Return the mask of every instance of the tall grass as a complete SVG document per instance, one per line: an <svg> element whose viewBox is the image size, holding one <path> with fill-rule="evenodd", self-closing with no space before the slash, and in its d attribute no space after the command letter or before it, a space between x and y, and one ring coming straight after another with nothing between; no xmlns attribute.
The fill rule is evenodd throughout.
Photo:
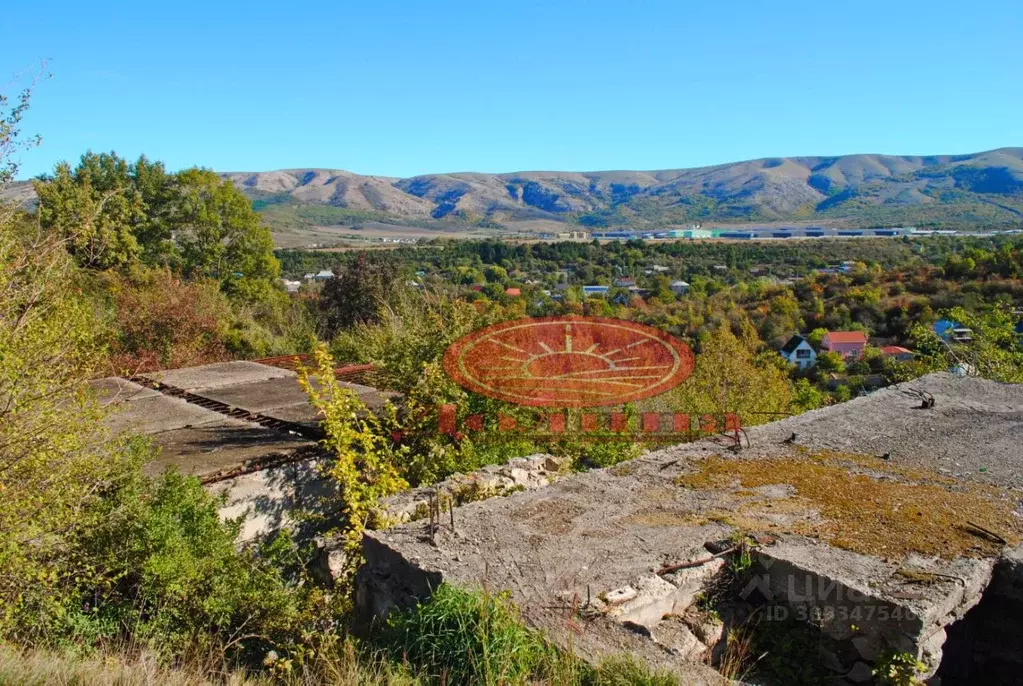
<svg viewBox="0 0 1023 686"><path fill-rule="evenodd" d="M84 654L0 645L0 686L30 685L87 686L272 686L317 686L321 684L372 686L481 685L536 684L595 686L677 686L680 682L668 672L654 672L631 656L614 657L596 668L553 646L542 634L524 626L508 598L442 586L431 600L392 618L386 628L363 644L347 639L294 665L284 659L256 673L228 662L224 654L190 654L169 665L166 656L126 647Z"/></svg>
<svg viewBox="0 0 1023 686"><path fill-rule="evenodd" d="M194 666L186 666L173 669L165 665L157 656L145 653L133 656L110 654L98 654L87 656L67 654L43 650L21 650L5 645L0 645L0 685L7 686L202 686L208 684L219 684L225 686L262 686L266 681L249 679L240 672L216 674Z"/></svg>
<svg viewBox="0 0 1023 686"><path fill-rule="evenodd" d="M443 585L429 601L420 605L414 610L392 618L381 638L382 644L393 660L413 665L425 679L448 686L467 684L492 686L507 684L577 684L587 686L677 686L678 680L666 672L655 672L630 656L612 658L597 667L590 666L574 655L557 649L540 633L524 626L517 612L506 596L470 592Z"/></svg>
<svg viewBox="0 0 1023 686"><path fill-rule="evenodd" d="M420 666L428 676L448 684L485 684L526 683L533 677L545 676L558 659L557 652L537 634L522 626L512 605L502 596L469 593L449 586L442 586L429 602L420 605L415 611L397 616L390 623L382 641L393 658Z"/></svg>

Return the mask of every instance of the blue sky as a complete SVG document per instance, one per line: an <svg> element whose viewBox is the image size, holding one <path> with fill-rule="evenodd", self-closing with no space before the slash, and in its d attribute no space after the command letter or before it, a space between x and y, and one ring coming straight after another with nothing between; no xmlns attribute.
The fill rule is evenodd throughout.
<svg viewBox="0 0 1023 686"><path fill-rule="evenodd" d="M43 135L43 147L23 155L22 177L48 171L58 159L75 159L87 149L165 160L172 169L200 165L223 171L323 166L393 176L460 171L649 169L690 167L769 156L828 155L864 152L907 154L962 153L1023 144L1023 6L1021 0L745 1L726 2L565 0L269 3L8 0L0 17L0 85L16 74L29 74L43 58L54 76L39 85L25 129Z"/></svg>

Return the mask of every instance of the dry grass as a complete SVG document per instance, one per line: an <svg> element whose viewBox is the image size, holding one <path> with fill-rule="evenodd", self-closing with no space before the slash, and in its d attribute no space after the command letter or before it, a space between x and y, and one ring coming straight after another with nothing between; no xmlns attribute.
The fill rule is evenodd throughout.
<svg viewBox="0 0 1023 686"><path fill-rule="evenodd" d="M716 667L717 671L721 674L727 684L736 681L743 681L749 674L756 664L757 656L754 652L755 635L757 627L755 618L747 623L728 630L725 648Z"/></svg>
<svg viewBox="0 0 1023 686"><path fill-rule="evenodd" d="M41 650L20 650L11 646L0 645L0 686L296 686L317 686L323 684L342 686L414 686L422 682L410 674L404 666L366 657L357 652L352 644L344 644L337 653L317 660L311 665L280 673L276 678L249 675L226 666L215 667L197 662L171 668L152 655L145 653L130 655L114 653L80 656Z"/></svg>
<svg viewBox="0 0 1023 686"><path fill-rule="evenodd" d="M132 657L95 655L86 657L77 657L39 650L22 651L9 646L0 646L0 684L14 686L79 686L202 686L215 683L230 686L255 686L266 682L250 680L239 674L227 674L213 681L192 669L171 669L162 665L155 657L145 654Z"/></svg>
<svg viewBox="0 0 1023 686"><path fill-rule="evenodd" d="M972 531L968 521L996 533L1012 546L1021 541L1021 523L1012 513L1013 503L992 487L959 483L947 477L918 470L901 469L870 456L826 453L772 459L743 459L714 456L700 462L695 472L681 476L677 483L688 488L717 489L741 500L733 511L719 513L724 520L746 530L785 531L818 537L836 546L869 555L900 558L911 551L950 559L960 556L995 556L1003 545ZM795 488L794 497L770 499L742 497L743 490L779 484L788 484ZM807 516L793 517L791 525L771 525L768 518L783 513L794 515L801 510Z"/></svg>

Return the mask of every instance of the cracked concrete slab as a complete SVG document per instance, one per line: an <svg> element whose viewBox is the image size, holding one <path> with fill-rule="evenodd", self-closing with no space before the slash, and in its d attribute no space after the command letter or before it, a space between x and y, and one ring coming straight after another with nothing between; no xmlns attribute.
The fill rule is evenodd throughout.
<svg viewBox="0 0 1023 686"><path fill-rule="evenodd" d="M145 467L146 473L154 475L171 466L175 467L182 473L206 478L219 472L231 470L249 463L256 464L274 457L282 459L295 454L299 451L315 449L316 443L298 437L270 430L258 425L230 419L218 414L220 421L212 423L160 432L150 436L160 451L159 456Z"/></svg>
<svg viewBox="0 0 1023 686"><path fill-rule="evenodd" d="M144 395L137 399L116 404L105 422L115 432L122 432L136 434L152 434L191 427L223 422L228 419L222 414L189 403L183 399L166 396L158 393L154 395Z"/></svg>
<svg viewBox="0 0 1023 686"><path fill-rule="evenodd" d="M215 363L194 367L148 373L142 376L150 381L166 384L187 391L216 388L224 386L253 383L271 379L288 377L293 378L297 376L294 371L247 361L232 361L234 362Z"/></svg>
<svg viewBox="0 0 1023 686"><path fill-rule="evenodd" d="M687 670L685 635L676 654L603 613L582 618L575 609L594 596L641 583L664 564L706 558L705 544L722 541L752 523L776 534L760 555L781 582L767 581L775 598L798 605L798 596L787 592L788 581L802 575L833 590L853 591L893 620L875 618L870 630L845 636L836 618L829 629L837 639L864 638L868 654L884 645L911 645L933 670L940 656L945 624L957 620L974 605L989 582L1000 548L969 532L959 539L964 556L943 561L912 554L912 548L880 556L845 550L818 537L825 534L843 542L818 505L785 482L742 488L742 483L701 488L682 486L681 477L698 471L710 460L814 462L815 451L840 451L860 458L834 470L847 476L850 493L871 483L902 483L915 494L921 479L947 493L961 494L975 487L997 507L1009 508L1021 494L1017 488L1023 468L1023 387L937 374L843 404L748 430L750 445L734 456L725 440L706 440L659 450L612 468L567 476L543 488L457 507L453 530L446 520L432 536L425 522L413 522L365 535L366 562L357 579L357 605L366 615L377 616L426 598L439 583L510 593L527 623L548 633L554 641L592 660L626 649L652 664ZM861 537L884 540L890 536L883 507L876 518L857 519ZM933 410L915 409L920 400L902 392L910 387L927 391L937 399ZM863 507L872 507L869 492L862 493ZM762 470L769 482L773 470L767 463ZM1014 522L1007 509L1000 522Z"/></svg>

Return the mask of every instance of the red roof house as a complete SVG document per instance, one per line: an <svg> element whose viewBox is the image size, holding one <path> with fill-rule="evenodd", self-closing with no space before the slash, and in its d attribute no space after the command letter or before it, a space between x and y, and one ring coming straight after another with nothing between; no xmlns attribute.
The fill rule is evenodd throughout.
<svg viewBox="0 0 1023 686"><path fill-rule="evenodd" d="M908 349L900 346L889 345L891 346L884 346L880 348L881 353L886 357L892 357L899 361L909 361L913 359L916 353Z"/></svg>
<svg viewBox="0 0 1023 686"><path fill-rule="evenodd" d="M866 334L860 331L850 331L834 332L828 331L821 341L821 347L828 352L837 352L844 358L858 358L862 355L867 343L867 338Z"/></svg>
<svg viewBox="0 0 1023 686"><path fill-rule="evenodd" d="M506 295L516 297L521 295L521 288L507 288L505 292Z"/></svg>

